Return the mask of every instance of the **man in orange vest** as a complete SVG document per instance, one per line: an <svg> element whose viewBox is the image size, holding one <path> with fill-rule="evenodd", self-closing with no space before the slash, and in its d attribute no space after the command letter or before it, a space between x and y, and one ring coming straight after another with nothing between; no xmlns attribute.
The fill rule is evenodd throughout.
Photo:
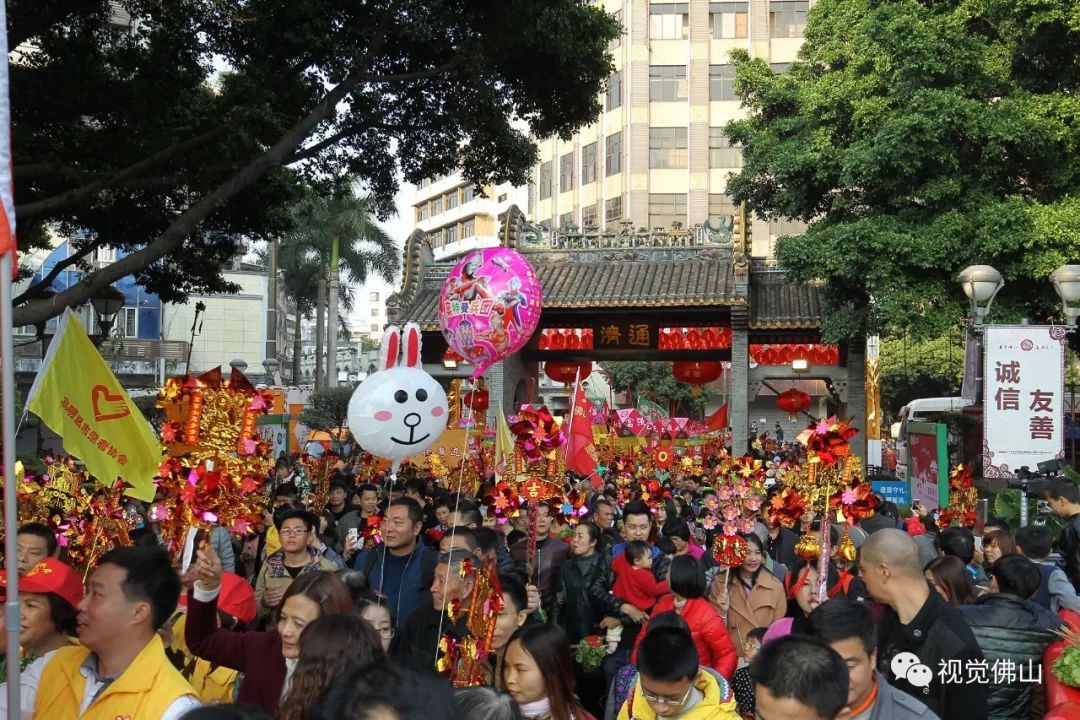
<svg viewBox="0 0 1080 720"><path fill-rule="evenodd" d="M168 660L158 631L175 610L182 585L166 551L156 548L120 547L105 554L87 583L86 594L78 606L78 634L83 646L62 648L44 669L36 698L34 720L139 720L146 719L176 720L199 704L191 686Z"/></svg>

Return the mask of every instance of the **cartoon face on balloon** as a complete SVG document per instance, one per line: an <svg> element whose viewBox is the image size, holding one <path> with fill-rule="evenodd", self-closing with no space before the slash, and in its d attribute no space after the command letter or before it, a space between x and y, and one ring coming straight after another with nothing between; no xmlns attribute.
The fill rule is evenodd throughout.
<svg viewBox="0 0 1080 720"><path fill-rule="evenodd" d="M433 377L420 368L421 335L418 325L409 324L401 331L395 327L388 328L383 337L380 352L380 371L372 374L358 386L350 400L348 410L349 429L362 448L374 454L390 459L396 467L404 459L424 452L437 440L445 427L448 409L445 391ZM402 363L397 361L404 341Z"/></svg>
<svg viewBox="0 0 1080 720"><path fill-rule="evenodd" d="M474 365L474 378L482 374L487 368L520 349L527 343L538 323L542 305L542 289L534 269L524 257L509 248L498 247L480 250L467 256L453 268L442 287L439 312L440 327L449 346L459 355Z"/></svg>

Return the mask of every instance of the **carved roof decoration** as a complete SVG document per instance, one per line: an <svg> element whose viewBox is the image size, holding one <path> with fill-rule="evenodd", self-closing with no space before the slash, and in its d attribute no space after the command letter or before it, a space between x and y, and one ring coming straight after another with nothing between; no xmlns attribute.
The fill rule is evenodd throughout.
<svg viewBox="0 0 1080 720"><path fill-rule="evenodd" d="M524 253L532 263L544 289L544 308L567 310L595 308L683 308L716 307L747 308L750 328L811 328L820 327L820 301L817 287L785 284L782 272L750 272L750 282L737 277L729 222L684 228L633 229L627 222L618 230L601 231L590 229L582 232L572 226L555 232L531 224L516 205L500 215L500 243ZM438 299L443 282L456 261L435 264L431 238L418 229L409 236L404 251L404 275L401 289L386 301L390 322L416 321L426 331L438 331Z"/></svg>

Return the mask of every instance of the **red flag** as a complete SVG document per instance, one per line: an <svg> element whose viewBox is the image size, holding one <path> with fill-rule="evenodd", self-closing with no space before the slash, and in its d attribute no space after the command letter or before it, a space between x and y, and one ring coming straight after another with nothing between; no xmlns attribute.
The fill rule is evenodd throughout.
<svg viewBox="0 0 1080 720"><path fill-rule="evenodd" d="M711 432L722 431L726 430L729 424L728 417L728 405L725 403L719 407L716 411L707 418L706 422L707 430Z"/></svg>
<svg viewBox="0 0 1080 720"><path fill-rule="evenodd" d="M588 477L596 489L602 489L602 483L597 471L598 457L594 442L590 413L590 406L579 381L576 385L572 416L569 423L566 462L566 468L579 475Z"/></svg>

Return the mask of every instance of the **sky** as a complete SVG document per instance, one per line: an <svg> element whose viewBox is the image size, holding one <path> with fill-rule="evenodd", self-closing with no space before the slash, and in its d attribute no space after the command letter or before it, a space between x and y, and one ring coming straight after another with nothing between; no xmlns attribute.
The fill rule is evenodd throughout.
<svg viewBox="0 0 1080 720"><path fill-rule="evenodd" d="M397 208L397 215L379 224L396 243L399 251L403 252L404 243L413 229L411 200L415 187L410 184L402 182L395 197L395 204ZM391 285L376 276L361 286L354 286L354 297L361 299L367 298L369 292L376 291L384 297L397 290L399 277ZM355 302L353 311L349 315L350 326L357 330L364 330L370 322L368 302Z"/></svg>

